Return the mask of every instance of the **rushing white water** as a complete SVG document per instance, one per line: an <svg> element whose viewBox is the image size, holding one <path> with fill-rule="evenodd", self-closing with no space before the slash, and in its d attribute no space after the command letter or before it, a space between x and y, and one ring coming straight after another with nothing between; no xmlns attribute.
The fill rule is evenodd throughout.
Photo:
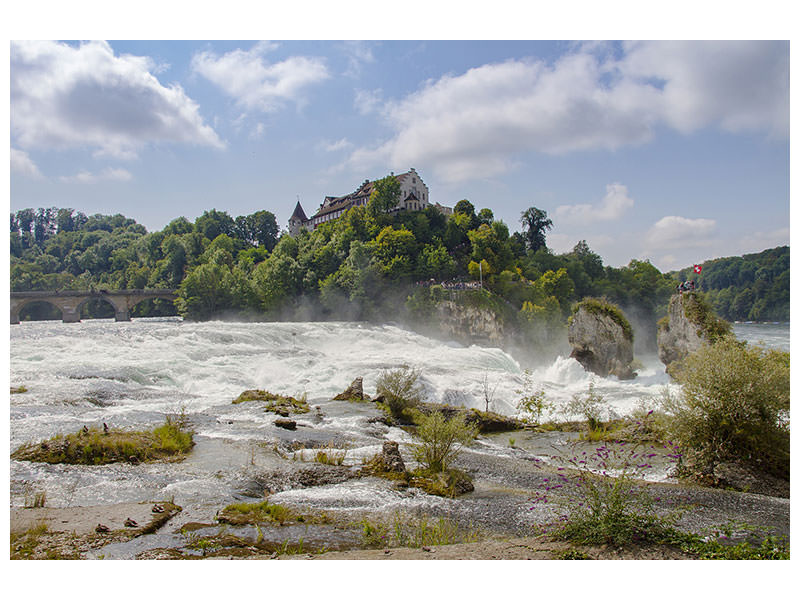
<svg viewBox="0 0 800 600"><path fill-rule="evenodd" d="M514 415L524 384L523 366L501 349L444 343L396 327L349 323L278 323L184 322L174 317L118 323L108 320L88 320L78 324L35 322L12 326L10 338L10 385L27 387L28 392L10 395L10 444L12 452L19 445L106 422L113 426L144 428L162 422L165 414L186 411L202 443L184 463L87 467L11 462L12 504L23 504L27 486L46 489L50 506L162 499L171 495L197 503L218 502L246 486L248 464L254 464L254 455L247 444L289 441L297 434L276 428L257 403L231 404L242 391L255 388L298 397L306 394L310 405L323 405L325 417L314 420L314 412L297 417L304 441L319 443L346 440L353 458L376 451L385 438L405 433L366 423L375 410L372 406L328 402L357 376L364 377L365 392L374 394L377 377L383 370L405 365L419 369L428 400L485 409L487 389L493 411ZM670 382L656 356L637 357L643 364L635 381L622 381L590 375L574 360L562 357L531 372L534 389L543 389L555 406L563 406L574 394L586 392L591 382L618 415L627 413L639 405L652 406ZM755 333L776 345L789 342L787 326L784 339L776 328ZM257 457L263 467L271 460L266 453Z"/></svg>

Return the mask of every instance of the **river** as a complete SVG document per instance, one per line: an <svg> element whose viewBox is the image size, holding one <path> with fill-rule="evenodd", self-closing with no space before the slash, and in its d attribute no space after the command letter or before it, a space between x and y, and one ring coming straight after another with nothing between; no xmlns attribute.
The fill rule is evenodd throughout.
<svg viewBox="0 0 800 600"><path fill-rule="evenodd" d="M197 446L191 456L179 464L119 464L90 467L10 461L11 506L23 506L33 493L45 491L48 506L78 506L173 499L184 508L184 519L210 519L219 507L252 494L255 465L264 471L282 463L268 447L298 439L316 444L331 442L348 447L348 462L354 464L378 452L384 439L411 441L403 430L368 423L375 407L329 401L359 376L364 378L365 391L374 396L377 376L384 370L406 364L419 370L428 400L485 409L487 390L493 411L516 415L515 407L525 383L524 366L502 349L442 342L389 325L378 326L359 323L278 323L184 322L178 318L152 318L119 323L109 320L88 320L78 324L28 322L10 327L10 384L27 387L27 392L10 395L10 448L104 423L121 428L149 428L164 421L164 414L187 413L196 432ZM599 378L586 373L576 361L563 357L531 371L531 380L558 409L592 383L616 414L626 414L638 406L653 406L665 389L674 388L656 356L640 356L639 376L631 381ZM273 418L254 403L231 404L242 391L255 388L298 397L306 394L310 405L322 407L321 414L299 415L297 433L278 429L272 424ZM735 325L738 337L789 350L789 325ZM360 481L346 485L349 503L386 507L388 496ZM439 502L423 494L397 502ZM500 448L485 443L480 451L499 452Z"/></svg>

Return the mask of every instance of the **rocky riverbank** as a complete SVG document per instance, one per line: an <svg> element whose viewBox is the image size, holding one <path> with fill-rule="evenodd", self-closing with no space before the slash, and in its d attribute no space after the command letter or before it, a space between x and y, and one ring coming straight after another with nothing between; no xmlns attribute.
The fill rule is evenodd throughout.
<svg viewBox="0 0 800 600"><path fill-rule="evenodd" d="M126 504L101 507L12 509L11 530L17 537L17 550L12 542L14 558L91 557L118 557L104 546L120 551L136 537L132 558L283 558L404 560L517 559L676 559L697 557L670 545L641 545L583 547L540 535L541 527L556 521L569 495L553 489L553 503L546 507L532 501L560 471L535 448L556 447L578 453L591 445L575 441L575 434L527 431L482 436L475 447L461 453L455 465L472 477L475 491L453 498L439 498L375 477L358 478L354 473L361 467L284 461L279 469L253 470L253 487L264 490L270 501L293 512L292 523L261 522L257 527L210 521L196 522L197 512L182 515L175 506L165 514L150 513L153 504ZM789 537L789 499L710 488L667 481L638 483L654 500L656 511L662 515L681 513L675 524L679 531L706 534L730 527L726 540L736 543L748 539L757 545L766 535ZM419 520L429 529L446 526L454 537L457 531L474 532L475 542L454 544L445 540L424 542L415 548L403 547L387 540L387 548L377 547L363 535L368 523L397 523L399 518L404 524ZM362 492L386 499L383 508L366 508L358 498ZM127 518L157 533L149 543L144 530L124 527ZM514 434L516 448L499 446ZM110 532L95 531L102 523ZM404 460L412 461L404 445Z"/></svg>

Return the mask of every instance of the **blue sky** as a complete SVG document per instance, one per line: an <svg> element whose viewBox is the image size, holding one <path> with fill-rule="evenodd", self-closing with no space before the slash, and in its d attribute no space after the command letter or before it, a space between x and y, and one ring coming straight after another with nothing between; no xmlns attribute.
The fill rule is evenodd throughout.
<svg viewBox="0 0 800 600"><path fill-rule="evenodd" d="M647 259L664 271L709 259L751 252L789 243L789 42L751 42L335 41L213 41L67 42L11 42L10 53L10 210L43 206L70 207L87 213L123 213L155 231L180 215L193 219L212 207L236 216L264 209L272 211L284 228L298 196L307 214L312 214L325 196L352 192L360 182L415 167L430 189L430 200L451 206L464 197L518 231L520 213L531 205L545 210L554 222L547 244L557 252L567 251L583 238L609 264L619 267L633 258Z"/></svg>

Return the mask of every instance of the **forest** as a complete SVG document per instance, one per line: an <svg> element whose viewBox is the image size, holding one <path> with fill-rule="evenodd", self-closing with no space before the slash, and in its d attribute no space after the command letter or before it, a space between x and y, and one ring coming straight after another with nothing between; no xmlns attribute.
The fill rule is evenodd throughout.
<svg viewBox="0 0 800 600"><path fill-rule="evenodd" d="M209 209L193 222L179 216L160 231L151 232L125 215L90 215L67 208L24 209L11 214L10 257L11 290L178 288L177 310L184 318L317 319L394 320L421 310L435 292L430 283L479 281L504 311L513 311L519 321L546 331L563 327L573 303L587 296L604 297L621 307L631 319L653 323L662 316L677 281L689 278L691 269L663 274L648 261L633 260L621 269L604 265L601 257L580 240L569 253L557 254L547 247L546 236L553 224L546 212L533 206L520 214L520 231L513 232L487 208L477 209L466 199L458 202L449 218L433 207L418 212L394 211L400 187L392 176L377 182L369 204L352 208L343 217L293 238L279 229L274 214L264 210L235 218L223 211ZM785 247L745 256L708 261L696 279L722 317L735 320L789 320L789 249ZM140 303L132 316L176 314L173 304L157 300ZM40 302L25 309L22 319L58 318L58 310ZM86 316L107 317L111 306L101 301L85 306Z"/></svg>
<svg viewBox="0 0 800 600"><path fill-rule="evenodd" d="M788 246L782 246L757 253L711 260L705 262L699 275L693 274L691 267L680 271L674 275L682 280L694 278L713 306L717 314L730 321L781 321L788 322L790 318L790 254Z"/></svg>

